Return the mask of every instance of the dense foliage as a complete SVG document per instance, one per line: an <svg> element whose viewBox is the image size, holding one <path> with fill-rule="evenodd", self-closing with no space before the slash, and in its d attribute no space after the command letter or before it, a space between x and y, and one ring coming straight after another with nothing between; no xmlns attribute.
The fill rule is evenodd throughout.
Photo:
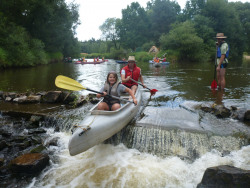
<svg viewBox="0 0 250 188"><path fill-rule="evenodd" d="M76 27L78 24L78 6L74 4L67 5L63 0L29 0L31 1L23 0L1 0L0 3L0 67L18 66L30 66L38 64L45 64L53 60L62 59L64 54L66 56L79 54L80 50L79 44L77 38L74 37Z"/></svg>
<svg viewBox="0 0 250 188"><path fill-rule="evenodd" d="M152 45L156 45L160 50L164 50L169 55L181 61L205 61L214 58L215 48L215 39L216 33L223 33L228 37L226 40L230 46L230 58L237 58L242 57L243 52L250 52L250 3L243 3L239 2L233 3L228 3L227 0L188 0L184 9L182 11L179 5L175 1L165 0L152 0L147 3L147 7L144 9L137 3L133 3L122 11L122 19L112 18L112 24L108 25L109 18L100 29L102 30L103 34L107 41L114 41L107 32L112 29L112 35L115 36L115 43L120 44L119 48L127 49L128 52L136 52L138 49L148 51ZM118 49L114 43L112 43L114 48Z"/></svg>
<svg viewBox="0 0 250 188"><path fill-rule="evenodd" d="M87 41L78 41L75 35L75 30L79 23L78 5L72 3L67 5L64 0L0 0L0 68L15 66L31 66L39 64L43 64L69 56L74 57L80 57L80 52L84 53L88 53L88 57L94 57L96 56L115 59L126 58L131 54L135 54L139 52L138 58L143 59L142 54L146 57L146 53L154 45L160 49L158 56L167 55L168 60L186 61L187 62L194 61L198 62L207 61L214 58L215 50L215 39L216 33L223 33L229 37L225 40L229 43L230 49L230 58L242 58L243 52L250 53L250 3L242 3L240 2L230 3L226 0L188 0L183 11L175 0L151 0L147 2L147 7L143 8L138 2L134 2L123 9L121 18L109 18L99 27L102 32L102 39L91 39Z"/></svg>

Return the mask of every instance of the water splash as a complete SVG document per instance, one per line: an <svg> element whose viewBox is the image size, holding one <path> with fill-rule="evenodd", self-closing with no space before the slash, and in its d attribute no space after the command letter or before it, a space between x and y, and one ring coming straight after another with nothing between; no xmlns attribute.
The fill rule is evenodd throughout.
<svg viewBox="0 0 250 188"><path fill-rule="evenodd" d="M181 187L186 188L195 187L201 181L204 171L209 167L220 165L230 165L248 170L250 169L249 162L249 158L250 146L244 147L237 151L233 151L224 157L218 150L213 150L204 154L193 162L189 162L175 156L164 157L160 157L139 151L135 149L128 149L122 144L117 145L103 144L98 145L76 156L70 156L66 146L70 135L63 133L56 133L52 136L60 136L61 140L60 152L56 153L58 160L52 161L51 168L43 173L40 177L34 178L32 182L28 187L63 187L67 188L76 187L170 187Z"/></svg>

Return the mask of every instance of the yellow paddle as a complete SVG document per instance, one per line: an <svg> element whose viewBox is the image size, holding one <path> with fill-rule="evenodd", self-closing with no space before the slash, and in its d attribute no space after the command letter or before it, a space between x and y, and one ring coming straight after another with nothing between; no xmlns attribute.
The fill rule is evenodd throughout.
<svg viewBox="0 0 250 188"><path fill-rule="evenodd" d="M61 75L60 75L58 76L57 76L55 80L55 84L57 87L69 90L75 91L86 90L94 92L95 93L102 94L104 93L100 92L87 88L83 86L78 82L77 81L65 76ZM107 96L120 100L127 102L133 103L133 101L131 101L114 96L110 95L107 95Z"/></svg>

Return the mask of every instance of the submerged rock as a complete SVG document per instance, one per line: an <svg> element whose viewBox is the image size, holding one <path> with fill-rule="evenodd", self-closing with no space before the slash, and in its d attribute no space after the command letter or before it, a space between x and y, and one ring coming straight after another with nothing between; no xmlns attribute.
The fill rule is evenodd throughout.
<svg viewBox="0 0 250 188"><path fill-rule="evenodd" d="M250 170L244 170L231 166L226 165L222 165L222 166L213 167L206 169L201 182L197 186L197 188L223 187L228 188L235 188L233 187L244 188L249 187L250 183Z"/></svg>
<svg viewBox="0 0 250 188"><path fill-rule="evenodd" d="M218 118L231 118L236 119L240 121L250 121L250 110L242 109L238 109L237 107L231 106L231 108L230 109L225 107L224 105L220 105L214 104L210 106L208 106L204 104L200 105L202 106L198 106L195 108L202 110L204 112L213 114Z"/></svg>
<svg viewBox="0 0 250 188"><path fill-rule="evenodd" d="M11 170L15 173L32 174L36 174L41 172L48 164L49 166L49 157L47 154L35 153L27 153L16 158L10 162L10 166Z"/></svg>
<svg viewBox="0 0 250 188"><path fill-rule="evenodd" d="M80 96L72 92L62 91L57 91L39 92L35 94L31 93L22 93L18 94L13 92L4 92L0 91L0 100L4 100L6 102L11 103L11 102L19 104L23 104L44 103L61 103L76 107L83 105L88 102L95 103L99 102L100 99L97 100L90 94L86 96Z"/></svg>
<svg viewBox="0 0 250 188"><path fill-rule="evenodd" d="M244 116L244 120L249 121L250 121L250 110L249 110L245 112Z"/></svg>
<svg viewBox="0 0 250 188"><path fill-rule="evenodd" d="M222 105L218 105L213 108L215 109L214 112L215 116L219 118L226 118L230 117L231 113L230 109L229 109Z"/></svg>
<svg viewBox="0 0 250 188"><path fill-rule="evenodd" d="M41 101L43 102L50 103L54 103L59 101L60 97L60 95L63 93L60 91L51 91L47 92L42 98Z"/></svg>
<svg viewBox="0 0 250 188"><path fill-rule="evenodd" d="M27 98L27 96L20 96L20 97L13 99L13 102L21 103L25 103Z"/></svg>

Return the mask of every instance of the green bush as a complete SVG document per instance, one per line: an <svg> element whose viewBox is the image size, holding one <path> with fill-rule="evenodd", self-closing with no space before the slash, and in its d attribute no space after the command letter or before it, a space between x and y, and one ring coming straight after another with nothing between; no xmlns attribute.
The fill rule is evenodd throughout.
<svg viewBox="0 0 250 188"><path fill-rule="evenodd" d="M49 62L53 62L62 61L63 59L63 54L60 52L57 52L53 53L47 53L46 57L47 55L47 61Z"/></svg>
<svg viewBox="0 0 250 188"><path fill-rule="evenodd" d="M34 65L47 62L44 50L44 46L42 42L40 40L31 38L31 37L23 27L19 26L18 26L14 23L9 21L3 17L2 21L0 25L0 33L2 37L0 41L1 50L0 51L0 67L21 67L34 66Z"/></svg>
<svg viewBox="0 0 250 188"><path fill-rule="evenodd" d="M99 57L101 60L104 56L104 59L112 59L113 58L111 54L112 53L93 53L89 54L80 54L80 57L84 57L88 59L89 57L90 59Z"/></svg>
<svg viewBox="0 0 250 188"><path fill-rule="evenodd" d="M126 50L122 49L118 50L112 48L111 50L111 54L110 52L112 58L115 59L123 59L123 58L127 59L128 55L126 54L128 54Z"/></svg>
<svg viewBox="0 0 250 188"><path fill-rule="evenodd" d="M46 54L44 50L44 46L43 42L37 39L33 39L31 42L31 47L30 45L32 53L35 55L35 64L47 64L48 62Z"/></svg>
<svg viewBox="0 0 250 188"><path fill-rule="evenodd" d="M194 24L188 21L184 22L173 25L173 29L167 34L163 34L160 38L160 43L163 50L173 49L171 50L176 51L180 52L178 53L172 53L179 56L175 57L179 60L184 61L205 61L205 58L208 58L205 53L204 50L203 40L199 37L197 35L195 32Z"/></svg>
<svg viewBox="0 0 250 188"><path fill-rule="evenodd" d="M9 64L8 65L9 61L7 61L7 58L8 56L6 52L3 48L0 47L0 68L2 68L10 65Z"/></svg>
<svg viewBox="0 0 250 188"><path fill-rule="evenodd" d="M153 59L154 56L151 54L147 52L139 52L135 53L135 59L140 62L147 62L152 59Z"/></svg>

